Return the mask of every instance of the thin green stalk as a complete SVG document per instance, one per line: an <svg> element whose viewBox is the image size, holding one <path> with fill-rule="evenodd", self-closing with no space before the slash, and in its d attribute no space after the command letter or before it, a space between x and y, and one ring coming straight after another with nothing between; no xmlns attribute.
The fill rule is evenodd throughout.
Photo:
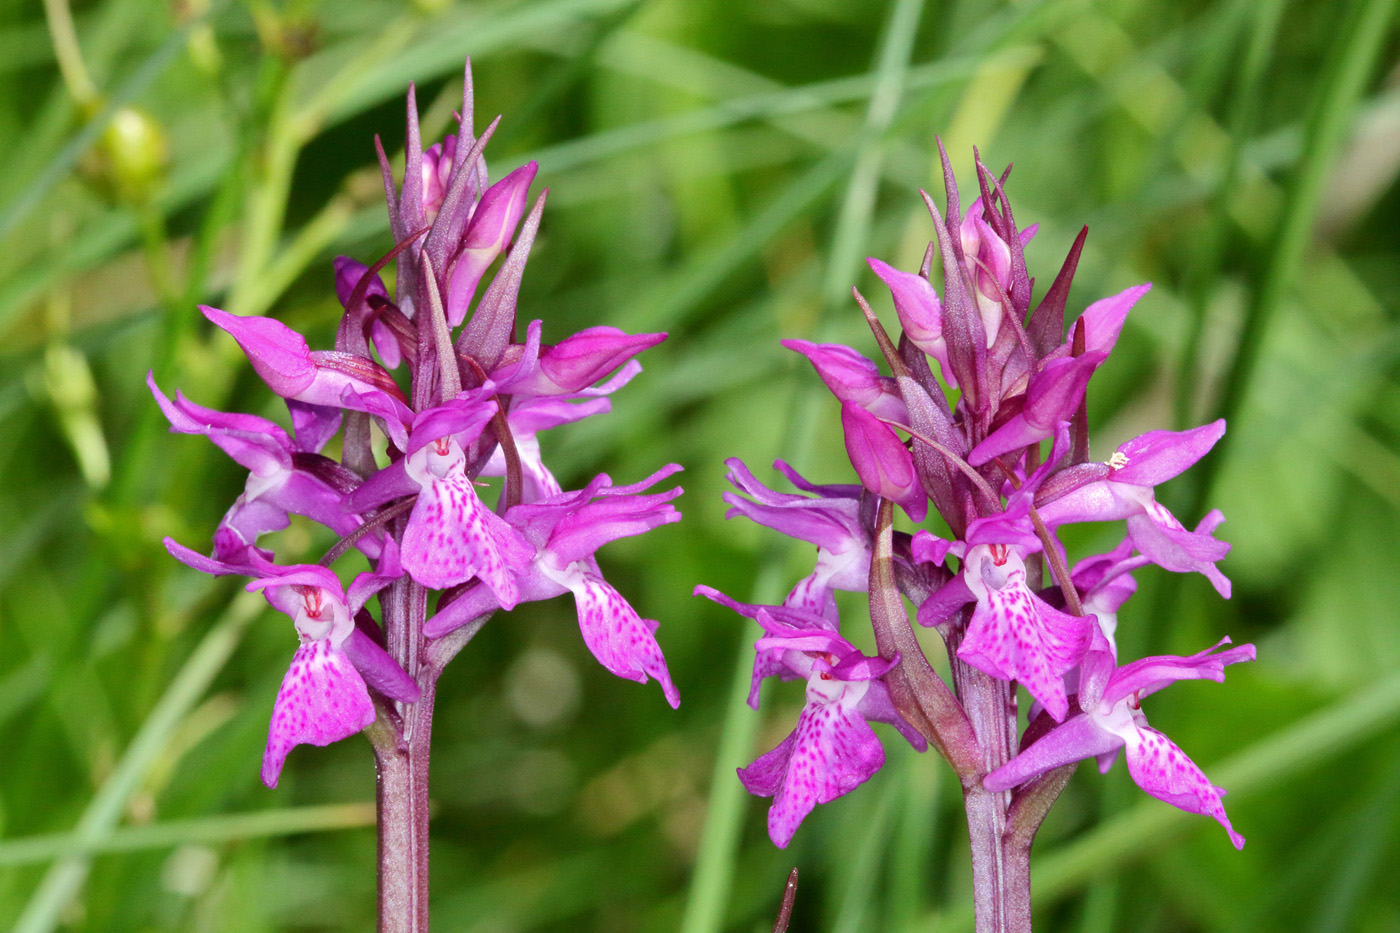
<svg viewBox="0 0 1400 933"><path fill-rule="evenodd" d="M244 594L235 599L221 618L204 637L141 726L117 764L87 806L72 835L79 852L103 844L112 833L130 797L185 715L195 706L234 651L249 623L259 614L263 601L257 596ZM47 872L14 927L14 933L48 933L57 927L62 910L80 891L88 875L91 860L86 854L74 854L57 861Z"/></svg>
<svg viewBox="0 0 1400 933"><path fill-rule="evenodd" d="M824 296L830 305L849 300L849 290L858 258L866 243L886 152L883 137L894 119L903 92L923 4L922 0L897 0L892 8L883 33L875 71L875 85L867 107L863 138L847 188L828 260Z"/></svg>
<svg viewBox="0 0 1400 933"><path fill-rule="evenodd" d="M346 829L372 827L375 822L375 808L373 802L292 807L115 828L105 837L84 839L77 833L48 834L0 841L0 868L103 854L134 852L188 845L217 846L240 840L296 835Z"/></svg>
<svg viewBox="0 0 1400 933"><path fill-rule="evenodd" d="M355 218L356 206L347 195L339 195L334 198L294 235L268 262L257 276L238 288L237 306L241 314L264 315L307 268L320 257L346 230Z"/></svg>
<svg viewBox="0 0 1400 933"><path fill-rule="evenodd" d="M1197 241L1186 288L1191 308L1190 324L1178 369L1175 399L1175 419L1178 429L1189 427L1195 416L1196 393L1200 384L1198 370L1208 302L1223 262L1226 242L1231 223L1230 206L1244 163L1244 148L1255 129L1267 68L1275 42L1285 0L1263 0L1252 6L1252 26L1235 80L1228 119L1229 147L1223 172L1213 198L1211 223Z"/></svg>
<svg viewBox="0 0 1400 933"><path fill-rule="evenodd" d="M78 159L96 142L115 112L145 92L155 80L186 48L189 30L206 19L208 14L188 21L170 35L106 100L102 106L44 168L0 214L0 238L14 230L58 183L69 176Z"/></svg>
<svg viewBox="0 0 1400 933"><path fill-rule="evenodd" d="M89 109L97 103L99 94L84 64L70 9L66 0L44 0L45 15L51 36L54 53L64 82L69 92L82 109Z"/></svg>
<svg viewBox="0 0 1400 933"><path fill-rule="evenodd" d="M302 134L292 112L291 83L284 81L272 106L262 155L260 177L250 193L233 285L224 310L245 316L250 294L254 293L264 269L271 262L281 234L296 162L302 146Z"/></svg>
<svg viewBox="0 0 1400 933"><path fill-rule="evenodd" d="M748 794L733 773L737 763L745 763L757 735L760 718L747 704L752 668L752 643L763 633L757 623L750 620L745 623L738 647L720 740L711 777L705 820L694 866L681 929L682 933L712 933L723 929ZM768 563L754 589L769 597L780 588L778 561Z"/></svg>

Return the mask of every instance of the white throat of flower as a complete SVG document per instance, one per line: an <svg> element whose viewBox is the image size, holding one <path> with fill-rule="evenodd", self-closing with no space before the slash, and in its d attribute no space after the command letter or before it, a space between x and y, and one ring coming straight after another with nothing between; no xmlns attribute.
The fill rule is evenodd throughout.
<svg viewBox="0 0 1400 933"><path fill-rule="evenodd" d="M353 627L346 604L340 597L326 588L307 585L297 585L293 587L301 601L294 623L299 636L303 643L330 639L332 647L338 648L349 635Z"/></svg>

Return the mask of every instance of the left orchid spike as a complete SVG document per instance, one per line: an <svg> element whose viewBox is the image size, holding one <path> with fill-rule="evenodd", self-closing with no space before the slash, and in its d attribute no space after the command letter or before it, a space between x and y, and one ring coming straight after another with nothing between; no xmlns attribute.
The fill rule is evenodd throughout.
<svg viewBox="0 0 1400 933"><path fill-rule="evenodd" d="M545 461L539 436L551 429L610 410L609 396L641 372L636 356L667 337L596 326L546 343L543 322L518 323L517 292L541 219L545 193L528 201L537 166L531 162L492 182L482 153L495 125L475 135L469 69L455 132L424 152L410 88L404 176L397 180L377 139L395 249L372 266L342 255L333 266L334 289L344 309L332 348L312 350L304 337L273 317L241 316L204 306L204 317L235 339L266 386L285 400L290 428L256 415L218 412L148 383L173 432L204 435L248 471L247 483L215 531L209 557L167 539L171 555L206 574L241 574L293 623L298 644L273 706L261 778L275 787L290 749L299 744L325 745L379 724L371 734L380 757L412 753L413 717L425 728L417 701L431 690L444 664L495 611L572 592L585 645L608 671L639 682L655 677L672 707L680 701L655 636L658 623L645 619L605 580L595 552L608 542L680 520L672 502L681 488L646 492L681 468L672 463L635 485L616 485L602 474L578 490L565 491ZM295 514L328 528L336 541L319 564L279 563L263 536L287 527ZM396 262L393 294L378 273L391 259ZM355 551L368 567L339 569Z"/></svg>

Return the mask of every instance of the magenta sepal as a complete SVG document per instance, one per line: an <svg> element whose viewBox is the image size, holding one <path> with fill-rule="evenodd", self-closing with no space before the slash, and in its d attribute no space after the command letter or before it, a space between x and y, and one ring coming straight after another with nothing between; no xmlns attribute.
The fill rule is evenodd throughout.
<svg viewBox="0 0 1400 933"><path fill-rule="evenodd" d="M1111 460L1112 472L1110 479L1116 482L1142 486L1156 486L1173 478L1192 466L1214 447L1227 429L1223 418L1187 431L1158 430L1145 433L1123 444ZM1113 464L1121 459L1121 465Z"/></svg>
<svg viewBox="0 0 1400 933"><path fill-rule="evenodd" d="M668 502L683 492L679 486L662 493L643 496L635 495L681 469L679 465L671 464L639 483L615 488L603 473L581 491L563 493L535 503L523 503L508 510L505 519L532 549L533 558L512 567L521 602L548 599L570 590L539 570L545 560L556 566L591 560L596 550L612 540L641 533L680 520L680 513ZM440 637L500 604L476 587L449 605L450 610L428 619L423 632L429 637Z"/></svg>
<svg viewBox="0 0 1400 933"><path fill-rule="evenodd" d="M1037 496L1037 512L1050 528L1074 522L1126 520L1130 538L1144 557L1173 572L1198 572L1206 576L1223 597L1230 598L1230 581L1214 566L1229 553L1230 545L1215 538L1213 532L1224 519L1217 509L1208 514L1194 531L1186 530L1175 516L1155 500L1153 487L1174 477L1204 456L1223 434L1225 427L1223 420L1183 432L1153 431L1127 442L1109 459L1107 475L1085 473L1086 482L1057 490L1054 498Z"/></svg>
<svg viewBox="0 0 1400 933"><path fill-rule="evenodd" d="M819 631L826 633L829 638L839 638L836 628L838 621L800 606L771 606L738 602L717 589L701 584L694 588L693 595L706 598L730 609L740 615L758 621L761 612L772 623L785 625L792 630ZM802 675L784 661L784 650L772 650L770 642L769 650L757 650L751 678L751 687L747 702L750 707L758 710L762 680L773 675L781 680L790 680Z"/></svg>
<svg viewBox="0 0 1400 933"><path fill-rule="evenodd" d="M412 419L412 412L404 402L402 394L387 371L369 359L336 351L310 351L303 337L273 318L253 316L240 317L208 306L199 306L206 318L230 334L240 345L257 373L274 392L283 397L317 405L348 408L406 422Z"/></svg>
<svg viewBox="0 0 1400 933"><path fill-rule="evenodd" d="M848 456L863 486L872 493L895 502L901 506L913 521L920 522L927 516L928 499L915 469L912 455L891 427L863 408L848 402L842 402L841 419Z"/></svg>
<svg viewBox="0 0 1400 933"><path fill-rule="evenodd" d="M999 456L1052 437L1057 427L1069 421L1082 402L1088 382L1094 371L1108 354L1101 352L1089 352L1080 356L1049 361L1038 373L1030 378L1023 409L976 446L968 456L968 462L978 467Z"/></svg>
<svg viewBox="0 0 1400 933"><path fill-rule="evenodd" d="M339 408L317 405L290 399L285 400L293 426L297 447L301 452L319 453L340 429L343 419L343 413Z"/></svg>
<svg viewBox="0 0 1400 933"><path fill-rule="evenodd" d="M957 389L957 382L948 360L948 351L943 329L943 310L932 284L921 275L898 270L875 258L867 258L869 266L891 291L894 306L905 336L918 348L938 361L942 376L951 388Z"/></svg>
<svg viewBox="0 0 1400 933"><path fill-rule="evenodd" d="M983 198L976 198L964 216L957 232L968 277L974 285L973 295L983 322L989 349L993 346L1000 331L1005 308L1009 301L1012 278L1012 257L1009 245L983 218Z"/></svg>
<svg viewBox="0 0 1400 933"><path fill-rule="evenodd" d="M654 676L673 709L680 701L654 634L659 623L641 617L602 576L593 553L604 544L622 537L636 535L679 520L681 514L668 503L682 492L679 486L658 494L640 495L644 490L681 469L673 463L637 484L614 486L606 475L600 475L584 489L514 506L506 512L504 519L532 551L534 556L512 562L508 567L519 602L540 600L572 592L575 598L580 630L586 645L602 665L614 675L642 683ZM495 608L484 588L479 586L466 592L424 625L424 636L440 637Z"/></svg>
<svg viewBox="0 0 1400 933"><path fill-rule="evenodd" d="M620 367L636 355L661 343L667 336L665 332L630 335L614 327L598 326L582 330L544 351L540 358L540 369L546 381L544 385L535 389L534 395L568 395L581 392Z"/></svg>
<svg viewBox="0 0 1400 933"><path fill-rule="evenodd" d="M1118 294L1101 299L1091 304L1069 330L1071 338L1061 349L1067 355L1072 349L1073 334L1080 321L1084 325L1086 351L1108 353L1112 351L1124 325L1126 317L1135 305L1153 286L1150 282L1128 288Z"/></svg>
<svg viewBox="0 0 1400 933"><path fill-rule="evenodd" d="M731 518L741 515L757 523L817 546L816 564L811 574L796 584L784 603L821 613L830 620L837 618L833 590L864 592L868 587L871 547L870 533L861 522L859 499L861 488L855 485L818 487L807 482L781 460L774 464L793 484L817 494L813 496L777 492L758 481L740 459L732 458L726 461L728 479L740 492L751 496L752 500L731 492L724 493L724 499L731 507L724 517Z"/></svg>
<svg viewBox="0 0 1400 933"><path fill-rule="evenodd" d="M440 210L446 192L450 185L454 167L457 137L449 133L440 143L436 143L423 153L421 169L422 183L421 194L425 219L429 222L433 221Z"/></svg>
<svg viewBox="0 0 1400 933"><path fill-rule="evenodd" d="M629 335L614 327L599 326L586 329L568 337L556 345L540 347L537 364L531 367L528 355L511 375L502 374L498 377L504 391L526 398L545 396L577 396L585 393L598 381L628 363L635 355L664 341L667 335L663 333ZM532 336L536 336L538 322L531 322Z"/></svg>
<svg viewBox="0 0 1400 933"><path fill-rule="evenodd" d="M1084 707L1032 743L1008 763L987 775L982 785L991 792L1006 791L1052 769L1090 757L1106 760L1119 748L1125 748L1130 775L1144 791L1185 811L1212 816L1225 828L1235 848L1243 848L1244 838L1233 830L1222 803L1223 789L1211 784L1199 767L1163 734L1150 727L1139 706L1143 698L1175 681L1187 679L1207 679L1222 682L1226 665L1255 659L1255 647L1249 644L1218 651L1229 639L1190 657L1167 656L1149 657L1113 670L1112 651L1101 635L1087 657L1081 694Z"/></svg>
<svg viewBox="0 0 1400 933"><path fill-rule="evenodd" d="M279 425L255 415L221 412L192 403L178 391L174 402L164 395L148 372L147 383L157 403L171 423L171 432L203 435L251 473L243 491L225 515L215 536L215 557L221 560L231 559L238 550L255 545L262 534L288 527L288 513L303 515L326 526L342 536L351 533L363 523L359 515L342 508L343 487L357 479L331 461L313 454L325 444L327 428L339 422L337 416L327 416L323 409L298 404L291 409L298 434L294 442ZM379 557L381 534L365 534L356 544L371 559ZM339 478L336 484L327 481L326 475Z"/></svg>
<svg viewBox="0 0 1400 933"><path fill-rule="evenodd" d="M534 320L527 326L525 343L507 345L490 377L498 393L511 395L514 404L537 398L585 399L606 396L623 387L642 371L641 363L630 357L665 340L665 333L628 335L614 328L604 327L587 329L553 346L542 344L542 321ZM593 384L608 373L613 374L600 385Z"/></svg>
<svg viewBox="0 0 1400 933"><path fill-rule="evenodd" d="M823 382L838 400L859 406L882 420L908 424L909 418L907 408L893 378L882 376L876 363L849 347L838 344L818 344L803 340L790 339L780 341L781 345L806 357Z"/></svg>

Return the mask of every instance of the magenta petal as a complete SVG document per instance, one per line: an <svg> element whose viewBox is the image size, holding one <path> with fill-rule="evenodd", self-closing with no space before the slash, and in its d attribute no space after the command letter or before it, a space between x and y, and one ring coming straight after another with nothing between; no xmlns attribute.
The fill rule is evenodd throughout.
<svg viewBox="0 0 1400 933"><path fill-rule="evenodd" d="M284 761L292 748L302 743L325 746L359 732L375 721L376 713L364 682L346 657L331 647L327 638L300 645L283 681L274 705L261 772L262 781L269 787L276 787Z"/></svg>
<svg viewBox="0 0 1400 933"><path fill-rule="evenodd" d="M1219 650L1232 643L1227 636L1210 648L1190 656L1152 656L1137 660L1114 671L1103 693L1103 699L1109 703L1116 703L1132 694L1139 701L1172 683L1182 680L1205 679L1221 682L1225 679L1225 667L1232 664L1253 661L1256 656L1255 645L1247 644Z"/></svg>
<svg viewBox="0 0 1400 933"><path fill-rule="evenodd" d="M980 466L996 457L1039 442L1050 436L1050 431L1030 424L1024 414L1017 414L1004 423L974 448L968 456L968 462L975 466Z"/></svg>
<svg viewBox="0 0 1400 933"><path fill-rule="evenodd" d="M1175 572L1198 572L1206 576L1221 596L1227 599L1231 596L1231 581L1214 565L1229 552L1231 545L1205 533L1192 532L1180 527L1159 523L1154 515L1141 514L1128 517L1126 525L1128 532L1138 550L1151 561L1168 570Z"/></svg>
<svg viewBox="0 0 1400 933"><path fill-rule="evenodd" d="M618 592L594 571L581 569L583 564L576 564L559 575L560 581L575 593L580 629L586 645L602 666L616 676L642 683L653 677L660 683L668 703L675 709L679 704L679 694L670 677L664 658L654 635L658 623L652 620L643 620Z"/></svg>
<svg viewBox="0 0 1400 933"><path fill-rule="evenodd" d="M176 559L196 570L216 576L238 574L257 576L275 572L279 569L261 556L269 552L250 547L235 550L236 561L228 561L213 559L198 553L178 543L172 538L167 536L163 542L169 553Z"/></svg>
<svg viewBox="0 0 1400 933"><path fill-rule="evenodd" d="M473 394L463 396L414 415L408 444L404 453L411 455L439 438L450 436L464 449L476 440L498 410L498 403L492 398L480 396L481 389Z"/></svg>
<svg viewBox="0 0 1400 933"><path fill-rule="evenodd" d="M823 382L838 400L855 404L883 419L907 424L909 418L906 406L896 387L893 379L881 376L875 363L849 347L837 344L817 344L805 340L789 339L780 341L783 346L805 356L813 366Z"/></svg>
<svg viewBox="0 0 1400 933"><path fill-rule="evenodd" d="M725 501L733 507L725 515L726 519L741 515L790 537L795 537L832 552L844 552L854 545L868 549L868 535L862 534L859 516L860 486L841 487L841 495L836 492L816 498L772 490L757 480L741 460L733 457L725 462L729 469L727 479L741 492L753 497L752 501L730 492L723 493Z"/></svg>
<svg viewBox="0 0 1400 933"><path fill-rule="evenodd" d="M537 164L533 161L516 169L482 193L481 197L464 232L462 249L452 264L445 308L449 325L455 328L462 323L483 275L509 243L524 213L529 187L536 173Z"/></svg>
<svg viewBox="0 0 1400 933"><path fill-rule="evenodd" d="M239 464L262 477L290 469L293 445L283 429L275 423L254 415L222 412L194 404L177 391L177 400L173 402L161 392L154 380L153 373L148 372L147 384L157 403L171 424L171 433L200 434L206 436Z"/></svg>
<svg viewBox="0 0 1400 933"><path fill-rule="evenodd" d="M1122 739L1098 726L1091 717L1083 714L1071 716L1023 750L1004 765L988 774L983 781L984 789L995 793L1006 791L1053 769L1069 763L1114 752L1124 744Z"/></svg>
<svg viewBox="0 0 1400 933"><path fill-rule="evenodd" d="M1211 816L1223 825L1236 849L1242 849L1246 839L1233 829L1222 803L1223 789L1213 785L1189 757L1165 735L1147 726L1141 726L1135 730L1136 739L1128 738L1126 755L1129 771L1135 782L1149 794L1186 811Z"/></svg>
<svg viewBox="0 0 1400 933"><path fill-rule="evenodd" d="M1056 610L1039 600L1023 585L1009 585L1002 589L988 588L986 599L979 601L964 640L958 650L958 657L988 675L1021 682L1058 722L1064 719L1068 706L1062 675L1079 663L1088 647L1094 620L1090 617L1074 617Z"/></svg>
<svg viewBox="0 0 1400 933"><path fill-rule="evenodd" d="M514 531L487 509L477 496L470 480L460 470L425 484L413 508L404 532L401 557L403 568L418 582L432 589L445 589L478 576L493 591L504 608L513 608L518 602L518 589L508 570L497 533L503 525L508 535Z"/></svg>
<svg viewBox="0 0 1400 933"><path fill-rule="evenodd" d="M539 395L572 394L586 389L621 366L635 355L666 340L666 333L627 334L614 327L597 325L570 336L541 354L539 364L542 377L535 389Z"/></svg>
<svg viewBox="0 0 1400 933"><path fill-rule="evenodd" d="M414 703L420 699L421 691L419 686L380 645L357 627L352 630L342 645L340 650L367 684L391 699L407 703Z"/></svg>

